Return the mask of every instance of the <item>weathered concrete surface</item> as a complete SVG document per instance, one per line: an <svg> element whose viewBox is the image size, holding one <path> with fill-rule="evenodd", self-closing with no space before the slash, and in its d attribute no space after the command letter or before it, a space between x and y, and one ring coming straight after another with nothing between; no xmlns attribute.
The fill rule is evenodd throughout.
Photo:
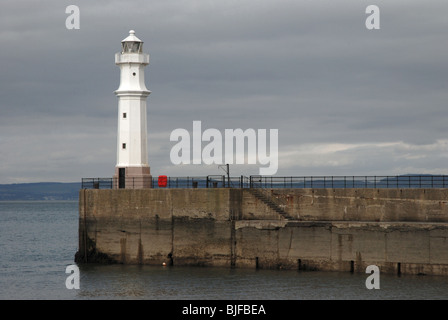
<svg viewBox="0 0 448 320"><path fill-rule="evenodd" d="M291 222L267 221L237 221L236 226L237 258L237 266L254 266L258 262L258 267L269 268L287 268L365 272L366 267L373 264L379 266L383 272L391 273L432 274L439 274L448 275L448 224L444 223L427 224L423 223L407 223L393 222L389 223L375 222L319 222L295 221Z"/></svg>
<svg viewBox="0 0 448 320"><path fill-rule="evenodd" d="M373 264L379 266L382 272L396 273L448 275L448 228L447 189L277 189L267 190L278 204L282 206L297 220L288 220L244 189L218 189L188 189L80 190L79 249L75 259L79 262L105 262L135 264L161 264L301 269L308 270L333 270L365 272L366 266Z"/></svg>
<svg viewBox="0 0 448 320"><path fill-rule="evenodd" d="M397 221L448 222L448 189L366 189L270 189L271 195L285 204L286 210L299 220L334 221L346 220L355 221Z"/></svg>

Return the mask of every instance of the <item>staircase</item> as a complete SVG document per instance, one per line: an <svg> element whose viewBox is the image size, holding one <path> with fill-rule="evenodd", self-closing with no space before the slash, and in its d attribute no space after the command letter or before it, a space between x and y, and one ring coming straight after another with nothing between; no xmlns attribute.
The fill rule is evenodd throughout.
<svg viewBox="0 0 448 320"><path fill-rule="evenodd" d="M275 201L274 200L271 196L265 194L261 189L255 188L247 188L243 190L248 190L251 194L264 203L270 208L288 220L294 220L294 218L289 215L287 211L282 208L280 204Z"/></svg>

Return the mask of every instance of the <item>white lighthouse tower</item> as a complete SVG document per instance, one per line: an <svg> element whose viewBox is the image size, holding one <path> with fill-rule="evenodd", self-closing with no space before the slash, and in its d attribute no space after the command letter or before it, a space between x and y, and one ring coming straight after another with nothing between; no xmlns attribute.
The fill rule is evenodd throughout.
<svg viewBox="0 0 448 320"><path fill-rule="evenodd" d="M146 88L144 78L144 67L149 64L149 54L143 53L142 50L143 42L135 36L134 30L131 30L128 37L122 41L122 51L115 54L115 64L120 67L120 84L115 93L118 98L118 125L117 148L117 163L115 169L114 182L115 188L151 188L151 176L148 161L147 136L146 99L151 92Z"/></svg>

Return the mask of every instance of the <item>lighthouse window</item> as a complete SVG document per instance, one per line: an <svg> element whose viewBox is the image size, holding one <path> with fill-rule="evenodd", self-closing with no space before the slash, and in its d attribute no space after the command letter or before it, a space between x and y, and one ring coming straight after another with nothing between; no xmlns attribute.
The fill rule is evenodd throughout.
<svg viewBox="0 0 448 320"><path fill-rule="evenodd" d="M136 76L136 73L134 71L133 76Z"/></svg>
<svg viewBox="0 0 448 320"><path fill-rule="evenodd" d="M127 114L125 113L123 113L123 119L126 119L127 118Z"/></svg>
<svg viewBox="0 0 448 320"><path fill-rule="evenodd" d="M122 143L122 149L126 149L126 143Z"/></svg>

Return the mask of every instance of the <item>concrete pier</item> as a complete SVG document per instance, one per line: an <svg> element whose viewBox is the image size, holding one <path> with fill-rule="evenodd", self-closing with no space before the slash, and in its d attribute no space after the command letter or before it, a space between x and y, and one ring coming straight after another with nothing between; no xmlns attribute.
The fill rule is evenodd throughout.
<svg viewBox="0 0 448 320"><path fill-rule="evenodd" d="M258 189L259 193L246 189L222 188L204 189L150 189L80 190L79 205L79 250L76 255L76 262L94 262L130 264L219 266L253 268L271 268L359 272L364 272L368 265L377 265L383 273L448 275L448 189Z"/></svg>

